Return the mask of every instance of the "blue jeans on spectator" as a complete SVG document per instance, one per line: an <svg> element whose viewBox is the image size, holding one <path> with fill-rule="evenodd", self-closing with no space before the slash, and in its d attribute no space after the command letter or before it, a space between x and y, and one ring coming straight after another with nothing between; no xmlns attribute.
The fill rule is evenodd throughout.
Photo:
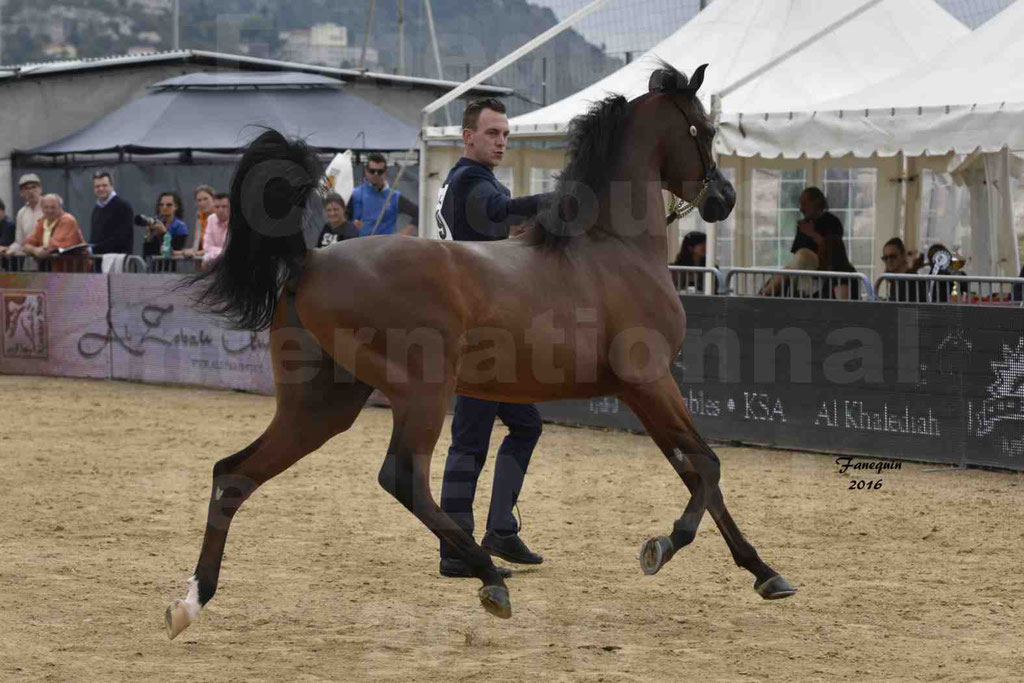
<svg viewBox="0 0 1024 683"><path fill-rule="evenodd" d="M533 450L541 434L543 424L535 405L492 402L457 395L452 423L452 443L446 460L440 506L457 524L472 537L474 530L473 503L478 479L485 463L495 418L500 418L509 430L498 451L491 499L486 529L503 535L518 533L518 524L513 513ZM457 551L442 540L440 550L442 558L459 558Z"/></svg>

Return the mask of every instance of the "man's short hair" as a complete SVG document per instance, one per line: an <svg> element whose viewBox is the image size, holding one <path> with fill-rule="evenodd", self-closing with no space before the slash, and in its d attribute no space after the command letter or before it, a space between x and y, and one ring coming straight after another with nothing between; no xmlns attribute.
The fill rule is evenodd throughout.
<svg viewBox="0 0 1024 683"><path fill-rule="evenodd" d="M893 237L886 242L883 246L883 250L886 247L893 246L897 248L900 252L905 252L906 250L904 243L900 237Z"/></svg>
<svg viewBox="0 0 1024 683"><path fill-rule="evenodd" d="M480 114L483 110L488 109L504 115L506 111L505 105L498 99L494 98L485 98L471 102L466 108L463 115L462 128L474 131L476 130Z"/></svg>
<svg viewBox="0 0 1024 683"><path fill-rule="evenodd" d="M212 194L213 198L217 200L230 199L229 193L225 192L221 192Z"/></svg>
<svg viewBox="0 0 1024 683"><path fill-rule="evenodd" d="M387 165L386 159L383 154L376 152L372 152L367 157L367 165L370 163L375 163Z"/></svg>
<svg viewBox="0 0 1024 683"><path fill-rule="evenodd" d="M194 198L201 192L205 192L214 198L218 198L216 192L212 186L205 184L201 184L196 187L194 191Z"/></svg>
<svg viewBox="0 0 1024 683"><path fill-rule="evenodd" d="M805 194L818 204L824 212L828 210L828 203L825 195L820 188L813 186L809 186L804 189L801 194Z"/></svg>
<svg viewBox="0 0 1024 683"><path fill-rule="evenodd" d="M105 178L113 185L113 180L111 172L107 170L103 169L93 173L92 177L94 181L98 179Z"/></svg>
<svg viewBox="0 0 1024 683"><path fill-rule="evenodd" d="M333 203L338 204L344 209L346 205L345 201L341 195L335 192L331 192L326 195L323 200L323 206L325 207L328 205Z"/></svg>

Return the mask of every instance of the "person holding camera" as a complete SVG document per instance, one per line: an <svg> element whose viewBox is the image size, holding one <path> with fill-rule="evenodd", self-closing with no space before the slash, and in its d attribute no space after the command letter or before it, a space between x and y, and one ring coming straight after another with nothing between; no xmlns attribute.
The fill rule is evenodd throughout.
<svg viewBox="0 0 1024 683"><path fill-rule="evenodd" d="M171 234L171 250L180 252L185 246L188 235L188 227L182 219L183 214L182 201L176 192L166 191L159 195L156 206L156 218L139 214L135 219L135 224L145 228L145 236L143 246L143 257L160 256L165 234Z"/></svg>

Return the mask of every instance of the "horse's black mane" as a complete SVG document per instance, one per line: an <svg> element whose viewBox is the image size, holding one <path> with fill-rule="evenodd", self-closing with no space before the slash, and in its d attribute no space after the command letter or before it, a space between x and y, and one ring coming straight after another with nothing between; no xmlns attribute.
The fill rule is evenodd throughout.
<svg viewBox="0 0 1024 683"><path fill-rule="evenodd" d="M623 96L613 95L593 104L588 111L572 119L567 130L568 164L557 179L554 196L561 198L575 196L574 185L579 184L585 186L596 196L606 189L611 179L609 174L616 164L621 147L622 128L625 122L629 103ZM530 232L530 244L551 248L563 248L572 239L571 228L565 228L564 208L552 206L542 210ZM685 75L666 62L659 60L655 72L661 72L662 92L682 92L689 81Z"/></svg>

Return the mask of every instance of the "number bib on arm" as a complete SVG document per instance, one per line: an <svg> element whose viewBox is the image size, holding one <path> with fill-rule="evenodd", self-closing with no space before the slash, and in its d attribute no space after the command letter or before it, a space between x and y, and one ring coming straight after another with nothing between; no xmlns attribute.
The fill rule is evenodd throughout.
<svg viewBox="0 0 1024 683"><path fill-rule="evenodd" d="M449 241L453 241L452 232L448 220L446 220L445 215L452 216L451 206L446 210L444 203L451 184L447 184L438 189L437 202L435 212L435 219L437 230L437 239Z"/></svg>

